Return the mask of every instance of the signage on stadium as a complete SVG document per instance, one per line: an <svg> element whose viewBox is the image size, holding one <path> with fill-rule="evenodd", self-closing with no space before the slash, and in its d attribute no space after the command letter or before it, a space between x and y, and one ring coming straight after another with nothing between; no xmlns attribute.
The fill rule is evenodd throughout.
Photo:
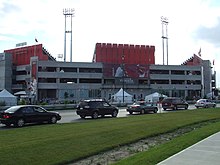
<svg viewBox="0 0 220 165"><path fill-rule="evenodd" d="M16 47L19 47L27 45L27 42L24 42L16 44Z"/></svg>

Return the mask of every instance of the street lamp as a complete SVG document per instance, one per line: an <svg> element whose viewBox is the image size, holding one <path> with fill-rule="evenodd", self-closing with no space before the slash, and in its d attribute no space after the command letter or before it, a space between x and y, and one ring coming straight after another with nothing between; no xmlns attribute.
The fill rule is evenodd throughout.
<svg viewBox="0 0 220 165"><path fill-rule="evenodd" d="M123 72L122 77L123 83L122 81L123 85L122 83L123 95L123 104L124 102L124 80L125 74L124 61L125 56L123 54L122 56L122 70Z"/></svg>

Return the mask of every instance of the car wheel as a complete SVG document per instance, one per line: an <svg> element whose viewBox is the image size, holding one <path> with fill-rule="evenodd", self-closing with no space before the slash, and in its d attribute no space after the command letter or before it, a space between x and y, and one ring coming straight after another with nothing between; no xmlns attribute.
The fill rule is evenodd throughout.
<svg viewBox="0 0 220 165"><path fill-rule="evenodd" d="M25 124L25 123L24 119L18 119L15 125L15 126L19 127L23 127Z"/></svg>
<svg viewBox="0 0 220 165"><path fill-rule="evenodd" d="M80 115L80 116L83 120L85 117L85 115Z"/></svg>
<svg viewBox="0 0 220 165"><path fill-rule="evenodd" d="M129 111L129 114L133 114L133 112L131 111Z"/></svg>
<svg viewBox="0 0 220 165"><path fill-rule="evenodd" d="M156 107L153 112L156 113L157 113L158 109Z"/></svg>
<svg viewBox="0 0 220 165"><path fill-rule="evenodd" d="M185 110L189 109L188 108L188 106L185 106Z"/></svg>
<svg viewBox="0 0 220 165"><path fill-rule="evenodd" d="M5 123L6 127L10 127L11 125L12 124L8 123L6 125Z"/></svg>
<svg viewBox="0 0 220 165"><path fill-rule="evenodd" d="M145 112L145 110L143 108L140 113L140 114L144 114Z"/></svg>
<svg viewBox="0 0 220 165"><path fill-rule="evenodd" d="M51 117L50 122L50 123L54 124L57 123L57 119L55 116Z"/></svg>
<svg viewBox="0 0 220 165"><path fill-rule="evenodd" d="M96 112L95 111L92 115L93 120L94 119L97 119L98 117L98 113Z"/></svg>
<svg viewBox="0 0 220 165"><path fill-rule="evenodd" d="M112 117L117 117L118 112L115 110L114 110L112 114Z"/></svg>
<svg viewBox="0 0 220 165"><path fill-rule="evenodd" d="M217 105L213 105L213 108L217 107L215 106Z"/></svg>
<svg viewBox="0 0 220 165"><path fill-rule="evenodd" d="M166 112L166 108L162 108L165 110Z"/></svg>

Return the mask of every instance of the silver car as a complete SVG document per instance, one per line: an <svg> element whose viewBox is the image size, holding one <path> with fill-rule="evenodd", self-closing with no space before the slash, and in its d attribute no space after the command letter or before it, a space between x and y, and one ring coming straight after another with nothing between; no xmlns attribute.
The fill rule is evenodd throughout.
<svg viewBox="0 0 220 165"><path fill-rule="evenodd" d="M215 108L216 107L216 103L215 103L212 101L208 99L200 99L195 103L195 107L198 108L208 108L212 107Z"/></svg>

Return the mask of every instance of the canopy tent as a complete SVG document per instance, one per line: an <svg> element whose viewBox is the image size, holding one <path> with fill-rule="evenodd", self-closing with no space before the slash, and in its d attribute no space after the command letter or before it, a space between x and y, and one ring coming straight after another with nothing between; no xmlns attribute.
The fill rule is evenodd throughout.
<svg viewBox="0 0 220 165"><path fill-rule="evenodd" d="M26 95L28 94L24 91L20 91L13 94L16 96L22 95Z"/></svg>
<svg viewBox="0 0 220 165"><path fill-rule="evenodd" d="M149 95L145 96L145 101L148 102L158 102L161 97L163 97L163 98L168 96L161 94L157 92L154 93L153 93Z"/></svg>
<svg viewBox="0 0 220 165"><path fill-rule="evenodd" d="M4 91L3 89L0 93L0 102L5 102L6 106L10 106L17 105L17 97L8 92L5 88Z"/></svg>
<svg viewBox="0 0 220 165"><path fill-rule="evenodd" d="M121 88L117 93L113 95L113 102L122 103L123 103L123 95L124 97L124 103L132 103L133 102L133 98L132 95L131 95L125 91ZM124 96L123 94L124 91Z"/></svg>

